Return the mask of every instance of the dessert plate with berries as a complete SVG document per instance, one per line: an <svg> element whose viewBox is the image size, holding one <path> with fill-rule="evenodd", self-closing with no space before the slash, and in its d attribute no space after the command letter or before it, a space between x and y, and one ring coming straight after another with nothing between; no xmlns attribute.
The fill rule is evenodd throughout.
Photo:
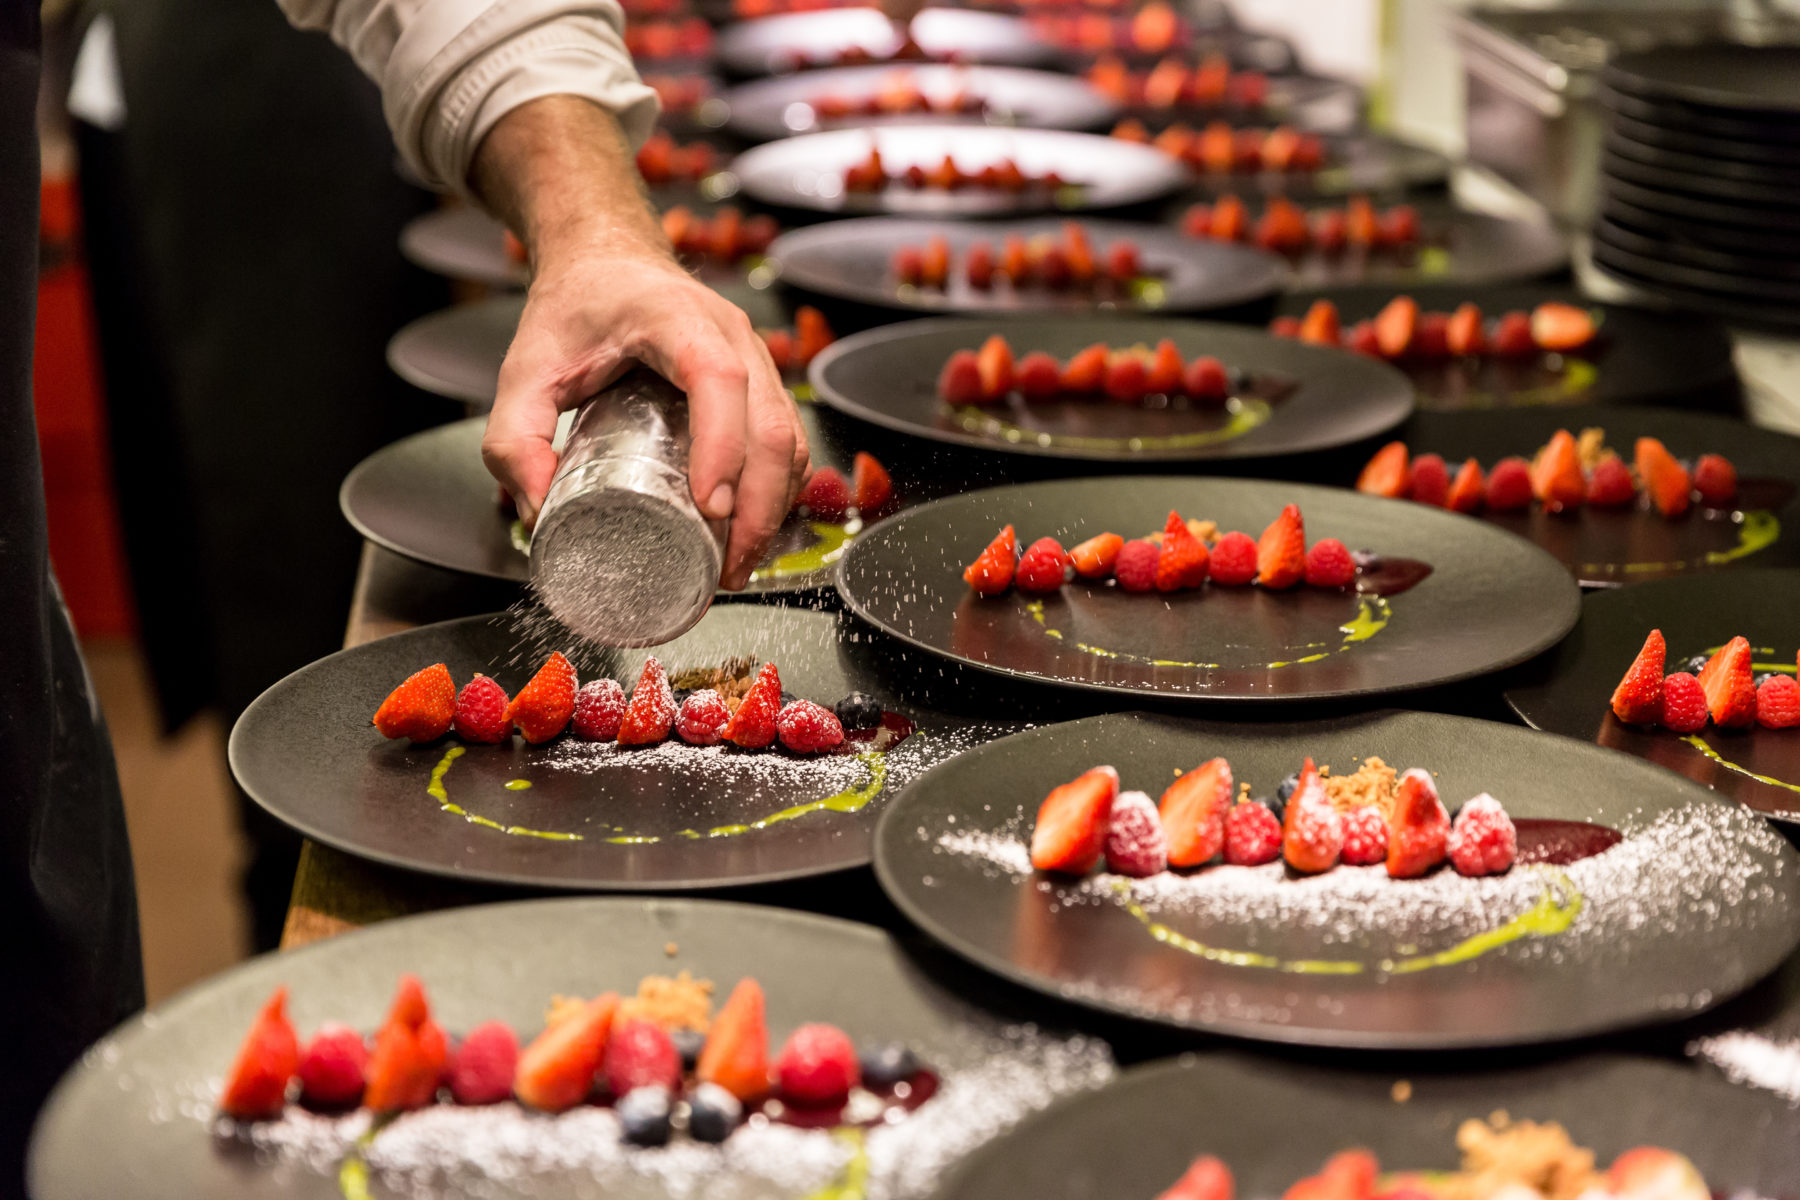
<svg viewBox="0 0 1800 1200"><path fill-rule="evenodd" d="M1566 571L1544 551L1502 530L1439 510L1299 484L1184 477L1116 477L1013 485L930 502L881 522L863 534L840 561L838 588L855 614L905 642L978 669L1061 687L1196 703L1272 702L1373 696L1467 679L1520 663L1560 640L1577 620L1580 592Z"/></svg>
<svg viewBox="0 0 1800 1200"><path fill-rule="evenodd" d="M529 580L529 537L509 499L504 499L479 457L485 418L475 418L426 430L389 445L356 466L339 489L340 510L365 539L404 556L450 570L521 583ZM875 455L846 446L836 428L824 429L815 406L801 405L798 411L811 448L815 473L744 590L752 593L800 591L831 586L831 570L845 547L866 524L902 506L942 492L944 484L894 480Z"/></svg>
<svg viewBox="0 0 1800 1200"><path fill-rule="evenodd" d="M1412 395L1404 375L1387 366L1235 325L1097 314L1009 320L927 319L880 327L842 339L816 359L809 373L817 399L847 415L914 436L992 451L1087 461L1191 461L1262 458L1333 448L1380 435L1411 415Z"/></svg>
<svg viewBox="0 0 1800 1200"><path fill-rule="evenodd" d="M1261 71L1234 69L1226 52L1216 49L1197 57L1169 55L1140 70L1116 56L1107 55L1094 62L1083 74L1088 83L1140 120L1159 124L1176 121L1199 126L1221 119L1237 124L1290 125L1314 131L1347 129L1356 125L1363 97L1359 88L1349 81L1302 74L1270 75Z"/></svg>
<svg viewBox="0 0 1800 1200"><path fill-rule="evenodd" d="M1610 407L1600 409L1422 413L1411 418L1398 440L1379 449L1358 475L1355 485L1366 493L1414 500L1475 515L1530 539L1560 560L1584 587L1608 587L1730 567L1800 565L1800 543L1793 535L1800 478L1800 440L1724 418L1667 409Z"/></svg>
<svg viewBox="0 0 1800 1200"><path fill-rule="evenodd" d="M1800 646L1800 610L1793 602L1800 570L1744 568L1725 575L1673 577L1584 597L1579 631L1506 693L1507 702L1533 727L1626 751L1708 786L1775 820L1800 824L1800 686L1794 682Z"/></svg>
<svg viewBox="0 0 1800 1200"><path fill-rule="evenodd" d="M946 216L994 216L1117 208L1161 199L1184 185L1185 169L1153 149L1094 134L1061 130L920 124L806 134L757 146L734 158L730 168L745 196L771 206L836 214L894 214Z"/></svg>
<svg viewBox="0 0 1800 1200"><path fill-rule="evenodd" d="M958 715L956 675L911 670L921 660L887 645L878 649L842 615L761 605L716 605L693 630L649 655L580 645L543 618L506 612L428 626L340 652L289 676L260 696L233 728L229 756L241 786L276 817L315 839L364 857L433 874L534 887L655 890L737 885L823 873L867 863L873 821L893 789L948 755L1011 729ZM883 680L907 678L903 692Z"/></svg>
<svg viewBox="0 0 1800 1200"><path fill-rule="evenodd" d="M1106 127L1118 116L1116 105L1084 81L1063 74L1019 68L922 64L918 65L846 67L751 81L729 90L723 98L729 109L728 127L748 140L759 142L847 126L902 123L965 123L1081 130Z"/></svg>
<svg viewBox="0 0 1800 1200"><path fill-rule="evenodd" d="M1233 1196L1373 1200L1376 1196L1529 1200L1576 1194L1596 1200L1707 1200L1716 1195L1787 1195L1800 1168L1800 1112L1776 1099L1647 1055L1591 1053L1534 1065L1458 1070L1435 1064L1359 1071L1323 1063L1278 1062L1236 1053L1206 1053L1133 1068L1102 1089L1063 1101L989 1143L960 1163L940 1193L941 1200L1074 1200L1102 1193L1120 1200L1233 1200Z"/></svg>
<svg viewBox="0 0 1800 1200"><path fill-rule="evenodd" d="M1218 118L1199 128L1177 121L1154 130L1132 117L1113 127L1113 139L1153 148L1183 168L1190 183L1209 193L1256 193L1270 196L1309 197L1397 191L1441 185L1449 173L1449 162L1442 154L1424 147L1368 132L1329 134L1312 132L1289 125L1239 126Z"/></svg>
<svg viewBox="0 0 1800 1200"><path fill-rule="evenodd" d="M1287 271L1278 257L1245 246L1193 242L1165 228L1121 221L1049 218L996 224L876 217L815 224L783 234L770 248L769 259L782 284L816 294L892 310L934 313L1070 313L1094 310L1196 312L1240 307L1271 297L1286 283Z"/></svg>
<svg viewBox="0 0 1800 1200"><path fill-rule="evenodd" d="M1590 301L1564 289L1528 285L1475 289L1454 285L1432 285L1397 295L1389 288L1348 288L1283 299L1273 331L1313 343L1340 346L1399 365L1414 382L1422 410L1437 410L1585 404L1657 404L1683 407L1735 405L1737 383L1729 336L1718 322L1696 315Z"/></svg>
<svg viewBox="0 0 1800 1200"><path fill-rule="evenodd" d="M722 30L716 42L716 61L730 74L749 77L780 74L823 67L928 62L978 63L1017 66L1044 66L1055 60L1055 49L1035 35L1027 23L1013 16L947 8L928 8L918 13L904 30L876 9L856 7L819 12L796 12L734 23Z"/></svg>
<svg viewBox="0 0 1800 1200"><path fill-rule="evenodd" d="M585 898L480 906L385 922L288 954L261 956L195 988L111 1033L64 1079L38 1126L31 1157L31 1194L45 1200L100 1196L193 1200L511 1196L774 1200L874 1191L898 1198L922 1198L972 1142L971 1127L996 1133L1059 1097L1103 1084L1114 1072L1103 1042L1020 1025L1003 999L992 1013L927 978L890 936L864 925L766 907L701 901Z"/></svg>
<svg viewBox="0 0 1800 1200"><path fill-rule="evenodd" d="M1420 712L1381 712L1304 723L1213 723L1142 713L1113 714L1033 729L959 757L921 779L895 799L876 834L876 868L883 887L910 919L956 952L1018 984L1079 1004L1173 1026L1295 1044L1419 1050L1548 1042L1655 1022L1718 1004L1773 970L1800 941L1800 854L1753 814L1694 784L1610 750L1498 723Z"/></svg>

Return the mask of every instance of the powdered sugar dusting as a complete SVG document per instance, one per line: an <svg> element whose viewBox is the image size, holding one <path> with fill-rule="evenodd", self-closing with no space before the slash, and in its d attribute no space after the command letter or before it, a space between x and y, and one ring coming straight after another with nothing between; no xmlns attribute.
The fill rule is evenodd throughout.
<svg viewBox="0 0 1800 1200"><path fill-rule="evenodd" d="M1697 1040L1689 1045L1688 1053L1705 1059L1721 1069L1734 1082L1774 1092L1784 1097L1793 1106L1800 1107L1800 1038L1780 1041L1749 1032L1737 1031Z"/></svg>

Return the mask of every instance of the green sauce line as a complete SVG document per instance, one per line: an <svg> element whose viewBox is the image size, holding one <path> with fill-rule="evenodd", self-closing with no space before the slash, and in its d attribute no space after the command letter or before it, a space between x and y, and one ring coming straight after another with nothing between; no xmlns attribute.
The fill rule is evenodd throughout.
<svg viewBox="0 0 1800 1200"><path fill-rule="evenodd" d="M1698 735L1687 735L1681 739L1724 768L1751 779L1768 785L1800 793L1800 786L1769 776L1756 773L1738 764L1726 759L1714 748Z"/></svg>
<svg viewBox="0 0 1800 1200"><path fill-rule="evenodd" d="M1316 651L1289 661L1274 661L1260 666L1271 670L1318 662L1373 637L1387 627L1392 615L1390 602L1385 598L1377 596L1361 598L1357 616L1338 628L1344 636L1341 645L1323 650L1316 649L1329 643L1313 643L1297 648ZM1049 626L1044 602L1039 599L1026 602L1025 611L1040 627L1046 637L1064 642L1080 651L1097 657L1138 663L1154 667L1216 670L1222 666L1218 663L1153 658L1114 650L1067 638L1063 631Z"/></svg>
<svg viewBox="0 0 1800 1200"><path fill-rule="evenodd" d="M1228 421L1220 428L1173 435L1141 437L1105 437L1032 431L980 407L962 406L951 410L955 422L962 431L1012 443L1030 443L1042 446L1097 450L1182 450L1220 444L1241 437L1269 421L1273 415L1273 407L1266 399L1252 398L1231 400L1227 405Z"/></svg>

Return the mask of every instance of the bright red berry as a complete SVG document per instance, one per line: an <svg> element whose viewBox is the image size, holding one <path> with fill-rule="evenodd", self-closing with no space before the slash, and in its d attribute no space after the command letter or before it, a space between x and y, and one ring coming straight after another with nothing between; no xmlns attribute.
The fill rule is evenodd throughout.
<svg viewBox="0 0 1800 1200"><path fill-rule="evenodd" d="M797 700L780 709L776 724L781 743L785 748L798 753L813 753L833 749L844 741L844 735L840 722L833 712L810 700Z"/></svg>
<svg viewBox="0 0 1800 1200"><path fill-rule="evenodd" d="M1134 877L1145 877L1159 873L1167 867L1167 836L1154 801L1142 791L1121 792L1113 802L1105 850L1107 869L1118 874Z"/></svg>
<svg viewBox="0 0 1800 1200"><path fill-rule="evenodd" d="M357 1031L340 1024L328 1024L321 1027L307 1046L301 1058L297 1074L301 1084L303 1098L308 1104L323 1108L345 1108L356 1104L364 1090L366 1069L369 1055L363 1036Z"/></svg>
<svg viewBox="0 0 1800 1200"><path fill-rule="evenodd" d="M826 521L841 520L852 505L853 499L850 484L839 471L830 467L821 467L816 471L797 497L796 504L807 509L813 516Z"/></svg>
<svg viewBox="0 0 1800 1200"><path fill-rule="evenodd" d="M1717 454L1704 454L1697 460L1693 475L1693 483L1704 504L1716 508L1729 508L1736 500L1738 488L1736 469L1730 461Z"/></svg>
<svg viewBox="0 0 1800 1200"><path fill-rule="evenodd" d="M675 720L676 731L683 741L695 745L713 745L720 741L731 716L731 712L721 696L714 689L700 689L691 693L682 701Z"/></svg>
<svg viewBox="0 0 1800 1200"><path fill-rule="evenodd" d="M1455 870L1463 876L1479 876L1504 873L1516 860L1517 844L1515 827L1499 802L1484 792L1465 803L1453 823L1448 840L1448 855Z"/></svg>
<svg viewBox="0 0 1800 1200"><path fill-rule="evenodd" d="M659 1086L674 1091L678 1089L682 1071L681 1058L668 1033L659 1024L643 1019L629 1019L615 1026L611 1031L603 1061L602 1074L612 1095L619 1098L639 1086Z"/></svg>
<svg viewBox="0 0 1800 1200"><path fill-rule="evenodd" d="M1636 495L1636 488L1629 470L1617 455L1608 455L1595 465L1587 480L1587 503L1596 507L1607 508L1623 507L1632 503Z"/></svg>
<svg viewBox="0 0 1800 1200"><path fill-rule="evenodd" d="M654 655L646 659L621 721L617 735L620 745L654 745L668 738L676 713L676 706L665 668Z"/></svg>
<svg viewBox="0 0 1800 1200"><path fill-rule="evenodd" d="M1416 502L1439 507L1445 506L1451 482L1446 462L1441 456L1434 453L1425 453L1412 460L1410 498Z"/></svg>
<svg viewBox="0 0 1800 1200"><path fill-rule="evenodd" d="M456 1049L449 1073L448 1087L456 1104L481 1105L498 1103L511 1098L519 1053L518 1041L512 1030L505 1023L495 1020L476 1026Z"/></svg>
<svg viewBox="0 0 1800 1200"><path fill-rule="evenodd" d="M1341 589L1355 583L1357 568L1349 549L1338 539L1326 538L1314 543L1306 555L1305 580L1308 585L1323 588Z"/></svg>
<svg viewBox="0 0 1800 1200"><path fill-rule="evenodd" d="M1272 811L1260 802L1246 801L1230 807L1225 818L1225 835L1224 858L1227 864L1246 866L1262 865L1279 859L1282 851L1282 827Z"/></svg>
<svg viewBox="0 0 1800 1200"><path fill-rule="evenodd" d="M1704 690L1695 675L1679 671L1664 678L1659 723L1665 728L1678 733L1691 733L1705 727L1709 716Z"/></svg>
<svg viewBox="0 0 1800 1200"><path fill-rule="evenodd" d="M1066 581L1070 566L1069 555L1055 538L1046 537L1036 540L1023 554L1017 566L1013 583L1019 590L1030 593L1047 594L1060 590Z"/></svg>
<svg viewBox="0 0 1800 1200"><path fill-rule="evenodd" d="M464 742L491 744L508 740L512 727L505 714L509 700L503 688L490 677L478 673L457 695L454 712L454 729Z"/></svg>
<svg viewBox="0 0 1800 1200"><path fill-rule="evenodd" d="M421 743L435 740L451 728L455 712L456 690L446 665L439 663L422 669L407 678L386 697L373 717L373 723L384 736L391 739L404 738Z"/></svg>
<svg viewBox="0 0 1800 1200"><path fill-rule="evenodd" d="M1800 724L1800 684L1793 676L1774 674L1765 679L1757 691L1756 716L1758 724L1771 729L1790 728Z"/></svg>
<svg viewBox="0 0 1800 1200"><path fill-rule="evenodd" d="M609 678L590 681L582 686L577 693L573 723L574 732L581 738L591 741L608 741L616 738L626 706L626 698L620 683Z"/></svg>
<svg viewBox="0 0 1800 1200"><path fill-rule="evenodd" d="M562 733L572 718L578 682L574 666L559 651L552 653L535 675L513 698L505 714L530 744L540 744Z"/></svg>
<svg viewBox="0 0 1800 1200"><path fill-rule="evenodd" d="M1521 457L1508 457L1497 463L1488 477L1486 500L1489 509L1496 512L1523 511L1531 506L1533 495L1529 463Z"/></svg>
<svg viewBox="0 0 1800 1200"><path fill-rule="evenodd" d="M1384 863L1387 855L1389 838L1386 819L1379 808L1373 805L1365 805L1350 810L1344 817L1344 842L1340 857L1344 864L1362 866Z"/></svg>
<svg viewBox="0 0 1800 1200"><path fill-rule="evenodd" d="M777 1057L774 1070L780 1097L784 1102L806 1108L825 1108L841 1105L848 1097L850 1090L860 1082L860 1063L854 1045L847 1035L829 1024L808 1024L798 1028L790 1036Z"/></svg>
<svg viewBox="0 0 1800 1200"><path fill-rule="evenodd" d="M1146 539L1137 539L1126 542L1121 549L1115 565L1115 576L1121 589L1130 592L1147 592L1155 589L1157 565L1160 557L1160 547Z"/></svg>
<svg viewBox="0 0 1800 1200"><path fill-rule="evenodd" d="M1246 534L1236 530L1223 534L1213 546L1209 566L1210 576L1216 583L1229 586L1243 586L1253 582L1257 572L1257 541Z"/></svg>

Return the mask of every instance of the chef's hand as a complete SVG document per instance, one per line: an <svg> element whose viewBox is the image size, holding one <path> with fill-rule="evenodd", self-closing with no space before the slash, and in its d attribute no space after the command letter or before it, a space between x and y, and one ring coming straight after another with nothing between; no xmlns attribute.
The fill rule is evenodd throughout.
<svg viewBox="0 0 1800 1200"><path fill-rule="evenodd" d="M743 311L682 270L637 187L632 157L611 115L583 99L552 95L507 113L483 141L474 167L475 190L523 237L535 273L520 324L503 365L483 444L484 461L513 497L527 528L533 526L558 462L551 443L558 417L640 362L688 393L692 433L690 481L696 503L708 517L733 519L721 585L743 588L791 506L808 466L808 447L798 416L767 352Z"/></svg>

